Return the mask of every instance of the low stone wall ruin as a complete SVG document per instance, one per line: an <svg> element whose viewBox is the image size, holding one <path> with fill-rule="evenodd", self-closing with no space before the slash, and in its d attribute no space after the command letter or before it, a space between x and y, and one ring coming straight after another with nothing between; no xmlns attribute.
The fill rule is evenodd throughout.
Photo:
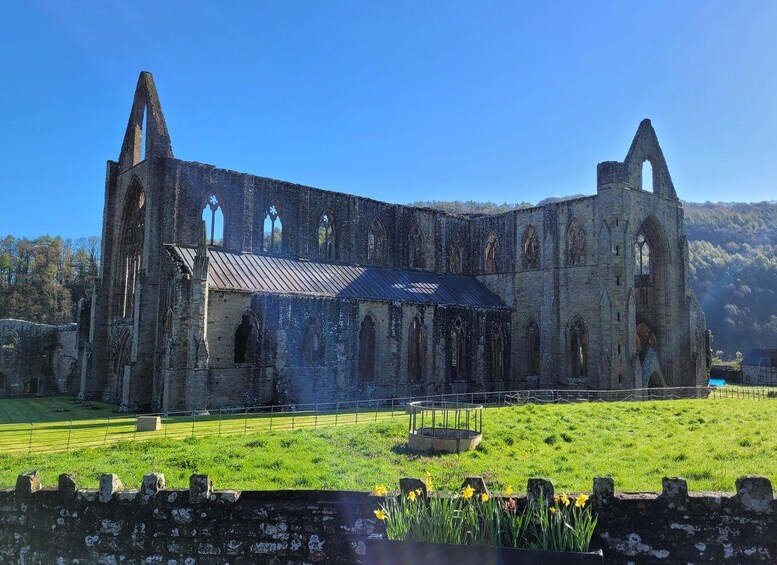
<svg viewBox="0 0 777 565"><path fill-rule="evenodd" d="M163 474L146 474L139 490L124 490L117 475L102 475L98 490L80 490L70 475L60 475L57 489L42 488L38 473L21 474L14 489L0 490L0 563L156 563L188 565L218 563L369 563L364 551L366 538L382 533L382 524L372 514L382 498L366 492L315 491L215 491L206 475L192 475L189 489L166 489ZM777 504L768 478L744 477L737 480L737 494L689 493L683 479L664 479L662 493L615 493L612 478L594 479L592 502L599 516L598 530L606 563L776 562L777 558ZM541 489L547 499L554 486L548 481L533 478L527 486L528 499L538 498ZM527 503L527 495L515 499L519 508Z"/></svg>

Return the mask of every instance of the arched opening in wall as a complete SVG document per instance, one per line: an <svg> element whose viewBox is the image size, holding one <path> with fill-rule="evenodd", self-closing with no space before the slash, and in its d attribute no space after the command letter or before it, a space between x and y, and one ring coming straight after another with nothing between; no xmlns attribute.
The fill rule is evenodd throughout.
<svg viewBox="0 0 777 565"><path fill-rule="evenodd" d="M240 323L235 330L234 351L234 361L236 364L253 363L255 359L257 331L254 316L250 313L243 313Z"/></svg>
<svg viewBox="0 0 777 565"><path fill-rule="evenodd" d="M320 217L318 231L318 241L319 257L332 260L335 259L335 239L334 218L330 211L324 211Z"/></svg>
<svg viewBox="0 0 777 565"><path fill-rule="evenodd" d="M172 328L173 317L173 313L172 309L168 308L165 315L165 319L164 330L165 334L169 337L171 336Z"/></svg>
<svg viewBox="0 0 777 565"><path fill-rule="evenodd" d="M309 365L316 365L321 364L324 358L324 348L322 327L319 319L315 316L311 316L306 323L303 333L302 354L304 364Z"/></svg>
<svg viewBox="0 0 777 565"><path fill-rule="evenodd" d="M648 388L661 388L663 385L660 377L657 372L653 372L650 376L648 382Z"/></svg>
<svg viewBox="0 0 777 565"><path fill-rule="evenodd" d="M39 384L40 378L32 378L25 381L23 389L24 394L28 394L32 395L34 394L38 394L39 390Z"/></svg>
<svg viewBox="0 0 777 565"><path fill-rule="evenodd" d="M127 192L118 241L118 252L113 266L114 288L114 298L112 306L113 317L126 318L134 316L134 307L142 265L145 231L146 195L139 183L134 179Z"/></svg>
<svg viewBox="0 0 777 565"><path fill-rule="evenodd" d="M140 129L138 137L139 148L140 152L140 161L144 161L146 158L146 145L149 138L147 133L148 121L148 109L147 105L144 105L144 109L142 115L142 120L140 125Z"/></svg>
<svg viewBox="0 0 777 565"><path fill-rule="evenodd" d="M206 236L208 245L218 247L223 246L224 228L224 220L223 201L217 193L211 192L205 199L202 208L202 219L206 224Z"/></svg>
<svg viewBox="0 0 777 565"><path fill-rule="evenodd" d="M0 341L0 367L7 368L13 368L16 364L18 353L18 334L12 330L6 330L3 334L2 338Z"/></svg>
<svg viewBox="0 0 777 565"><path fill-rule="evenodd" d="M464 246L460 236L457 231L453 236L449 251L449 271L453 274L461 274L463 271L463 260Z"/></svg>
<svg viewBox="0 0 777 565"><path fill-rule="evenodd" d="M651 283L651 246L648 238L643 229L640 229L635 239L634 248L635 266L634 264L635 287L649 286Z"/></svg>
<svg viewBox="0 0 777 565"><path fill-rule="evenodd" d="M581 265L586 263L586 234L585 230L580 222L577 218L573 218L569 225L567 233L567 265L572 266Z"/></svg>
<svg viewBox="0 0 777 565"><path fill-rule="evenodd" d="M359 334L359 344L358 367L359 377L362 382L373 382L375 378L376 343L375 336L375 323L371 315L367 315L361 323Z"/></svg>
<svg viewBox="0 0 777 565"><path fill-rule="evenodd" d="M498 241L496 234L494 232L490 232L486 238L484 249L484 271L489 274L497 272L497 263Z"/></svg>
<svg viewBox="0 0 777 565"><path fill-rule="evenodd" d="M540 346L540 334L538 326L534 319L530 319L526 324L525 341L526 376L539 376L540 372L541 351Z"/></svg>
<svg viewBox="0 0 777 565"><path fill-rule="evenodd" d="M642 164L642 177L641 181L643 190L650 190L655 192L654 187L654 173L652 164L649 160L645 160Z"/></svg>
<svg viewBox="0 0 777 565"><path fill-rule="evenodd" d="M409 267L422 269L425 268L425 262L423 238L423 234L419 226L416 224L411 229L409 233L408 260Z"/></svg>
<svg viewBox="0 0 777 565"><path fill-rule="evenodd" d="M264 252L271 253L282 253L283 229L282 222L277 205L273 204L268 208L263 225L263 239L262 248Z"/></svg>
<svg viewBox="0 0 777 565"><path fill-rule="evenodd" d="M491 337L491 353L490 374L491 380L502 380L504 375L504 334L500 325L495 323Z"/></svg>
<svg viewBox="0 0 777 565"><path fill-rule="evenodd" d="M651 357L655 357L655 364L662 369L656 371L670 383L681 384L672 373L674 363L668 363L672 356L680 354L678 349L674 349L671 336L673 329L672 324L668 323L670 312L667 289L667 267L669 263L668 247L662 226L654 214L650 214L641 224L634 235L634 290L637 338L643 342L636 345L644 357L645 348L652 350ZM638 383L641 377L645 385L648 374L634 376Z"/></svg>
<svg viewBox="0 0 777 565"><path fill-rule="evenodd" d="M587 329L582 319L576 317L570 325L569 331L570 359L571 377L576 378L586 378L588 375L588 336Z"/></svg>
<svg viewBox="0 0 777 565"><path fill-rule="evenodd" d="M423 326L420 318L415 316L410 325L408 335L408 380L412 382L418 382L422 380L423 374L423 359L424 353Z"/></svg>
<svg viewBox="0 0 777 565"><path fill-rule="evenodd" d="M369 227L367 241L367 256L368 262L379 265L384 265L386 231L379 219L375 218Z"/></svg>
<svg viewBox="0 0 777 565"><path fill-rule="evenodd" d="M531 225L529 225L524 232L522 244L523 256L523 267L526 269L535 269L539 268L540 260L540 251L539 238L536 229Z"/></svg>
<svg viewBox="0 0 777 565"><path fill-rule="evenodd" d="M468 377L467 364L467 356L464 327L461 318L457 317L453 325L450 336L451 344L450 373L452 381L457 381L464 380Z"/></svg>

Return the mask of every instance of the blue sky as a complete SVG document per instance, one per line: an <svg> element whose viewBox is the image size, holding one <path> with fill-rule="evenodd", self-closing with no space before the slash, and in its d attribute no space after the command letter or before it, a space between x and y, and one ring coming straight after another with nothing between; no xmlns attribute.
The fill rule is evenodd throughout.
<svg viewBox="0 0 777 565"><path fill-rule="evenodd" d="M594 193L597 162L623 159L641 118L652 118L680 198L692 201L757 201L774 199L777 171L777 2L475 2L188 2L134 1L78 2L57 0L2 3L0 118L0 192L3 196L0 233L32 237L47 233L75 237L101 233L105 161L117 159L139 71L153 72L177 158L394 202L425 200L484 200L533 203L550 196Z"/></svg>

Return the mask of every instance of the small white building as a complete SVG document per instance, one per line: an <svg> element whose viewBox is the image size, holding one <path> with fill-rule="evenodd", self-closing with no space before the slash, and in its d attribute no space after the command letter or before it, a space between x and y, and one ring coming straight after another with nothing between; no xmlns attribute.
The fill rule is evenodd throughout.
<svg viewBox="0 0 777 565"><path fill-rule="evenodd" d="M744 384L777 386L777 349L753 349L742 359L741 366Z"/></svg>

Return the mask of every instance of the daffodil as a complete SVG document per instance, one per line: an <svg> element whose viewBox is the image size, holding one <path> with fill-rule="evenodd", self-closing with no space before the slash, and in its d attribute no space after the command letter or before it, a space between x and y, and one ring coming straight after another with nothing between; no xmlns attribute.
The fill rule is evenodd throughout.
<svg viewBox="0 0 777 565"><path fill-rule="evenodd" d="M505 495L509 495L513 494L514 491L512 486L510 485L508 485L505 490Z"/></svg>
<svg viewBox="0 0 777 565"><path fill-rule="evenodd" d="M462 497L465 499L470 499L474 495L475 491L470 485L468 485L463 489L462 493Z"/></svg>
<svg viewBox="0 0 777 565"><path fill-rule="evenodd" d="M425 477L425 482L427 489L427 491L431 491L433 487L431 477L431 473L427 472L426 470Z"/></svg>
<svg viewBox="0 0 777 565"><path fill-rule="evenodd" d="M384 496L388 493L388 489L383 485L376 485L375 489L373 491L375 495L380 496Z"/></svg>
<svg viewBox="0 0 777 565"><path fill-rule="evenodd" d="M373 511L376 517L376 518L382 521L386 520L387 517L387 513L381 509L377 509Z"/></svg>
<svg viewBox="0 0 777 565"><path fill-rule="evenodd" d="M570 502L570 500L567 495L568 494L563 494L558 497L558 501L559 501L565 506L569 506Z"/></svg>
<svg viewBox="0 0 777 565"><path fill-rule="evenodd" d="M481 493L481 497L480 497L482 502L485 502L489 500L489 498L488 494L484 493Z"/></svg>
<svg viewBox="0 0 777 565"><path fill-rule="evenodd" d="M584 507L589 498L589 496L585 494L581 494L576 498L575 505L577 507Z"/></svg>
<svg viewBox="0 0 777 565"><path fill-rule="evenodd" d="M415 500L417 496L416 491L410 491L409 493L408 491L407 497L411 502Z"/></svg>
<svg viewBox="0 0 777 565"><path fill-rule="evenodd" d="M549 512L550 510L551 514L555 514L557 511L558 510L554 507L549 507Z"/></svg>

